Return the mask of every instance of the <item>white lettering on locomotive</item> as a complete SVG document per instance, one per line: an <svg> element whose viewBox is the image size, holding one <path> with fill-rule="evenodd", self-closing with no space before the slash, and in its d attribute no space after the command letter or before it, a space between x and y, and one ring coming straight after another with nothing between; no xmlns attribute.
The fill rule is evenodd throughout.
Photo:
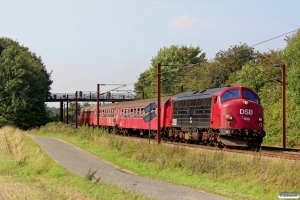
<svg viewBox="0 0 300 200"><path fill-rule="evenodd" d="M240 114L245 115L253 115L254 113L252 109L240 109Z"/></svg>
<svg viewBox="0 0 300 200"><path fill-rule="evenodd" d="M250 118L248 117L242 117L242 119L246 121L250 121Z"/></svg>

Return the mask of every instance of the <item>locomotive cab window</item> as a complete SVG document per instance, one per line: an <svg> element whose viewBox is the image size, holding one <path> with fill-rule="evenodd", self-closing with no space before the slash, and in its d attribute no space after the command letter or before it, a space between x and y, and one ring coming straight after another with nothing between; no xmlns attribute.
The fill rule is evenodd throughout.
<svg viewBox="0 0 300 200"><path fill-rule="evenodd" d="M222 102L232 99L236 98L240 98L240 93L239 89L231 89L233 90L228 90L223 94L221 98Z"/></svg>
<svg viewBox="0 0 300 200"><path fill-rule="evenodd" d="M259 103L259 101L256 95L251 91L244 89L243 90L243 98L251 100L257 103Z"/></svg>

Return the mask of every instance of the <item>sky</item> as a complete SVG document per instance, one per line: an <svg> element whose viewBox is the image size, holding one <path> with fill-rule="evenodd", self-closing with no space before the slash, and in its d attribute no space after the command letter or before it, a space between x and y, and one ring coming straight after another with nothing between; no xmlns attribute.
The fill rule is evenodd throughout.
<svg viewBox="0 0 300 200"><path fill-rule="evenodd" d="M158 1L152 0L58 0L28 0L24 1L18 0L0 0L0 37L8 37L18 42L42 58L48 72L52 72L51 77L53 81L51 93L73 93L77 91L97 91L97 84L107 84L100 90L109 90L119 86L110 84L129 84L124 89L133 89L133 83L137 81L140 74L149 68L151 63L151 58L156 56L159 49L173 45L199 46L208 59L213 59L219 51L226 50L232 46L245 43L250 46L300 28L300 0L162 0ZM256 51L264 52L282 49L286 44L283 37L278 38L255 46Z"/></svg>

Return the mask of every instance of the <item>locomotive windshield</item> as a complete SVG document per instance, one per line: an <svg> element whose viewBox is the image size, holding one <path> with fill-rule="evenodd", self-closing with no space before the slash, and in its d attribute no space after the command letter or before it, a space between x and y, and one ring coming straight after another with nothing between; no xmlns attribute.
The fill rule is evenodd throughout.
<svg viewBox="0 0 300 200"><path fill-rule="evenodd" d="M240 90L238 89L231 89L233 90L228 90L223 94L221 98L222 102L235 98L240 98Z"/></svg>
<svg viewBox="0 0 300 200"><path fill-rule="evenodd" d="M259 103L259 101L256 95L251 91L244 89L243 90L243 96L246 100L247 99L251 100L257 103Z"/></svg>

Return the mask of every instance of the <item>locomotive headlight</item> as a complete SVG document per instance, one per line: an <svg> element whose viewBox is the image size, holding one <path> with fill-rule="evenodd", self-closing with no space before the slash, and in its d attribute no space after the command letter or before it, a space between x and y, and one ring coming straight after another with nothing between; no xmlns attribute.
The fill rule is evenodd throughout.
<svg viewBox="0 0 300 200"><path fill-rule="evenodd" d="M233 120L233 116L229 115L228 113L225 117L226 120L228 121L232 121Z"/></svg>
<svg viewBox="0 0 300 200"><path fill-rule="evenodd" d="M244 104L247 105L249 104L249 101L248 100L244 100Z"/></svg>
<svg viewBox="0 0 300 200"><path fill-rule="evenodd" d="M258 121L261 122L264 120L260 117L259 119L258 117Z"/></svg>

